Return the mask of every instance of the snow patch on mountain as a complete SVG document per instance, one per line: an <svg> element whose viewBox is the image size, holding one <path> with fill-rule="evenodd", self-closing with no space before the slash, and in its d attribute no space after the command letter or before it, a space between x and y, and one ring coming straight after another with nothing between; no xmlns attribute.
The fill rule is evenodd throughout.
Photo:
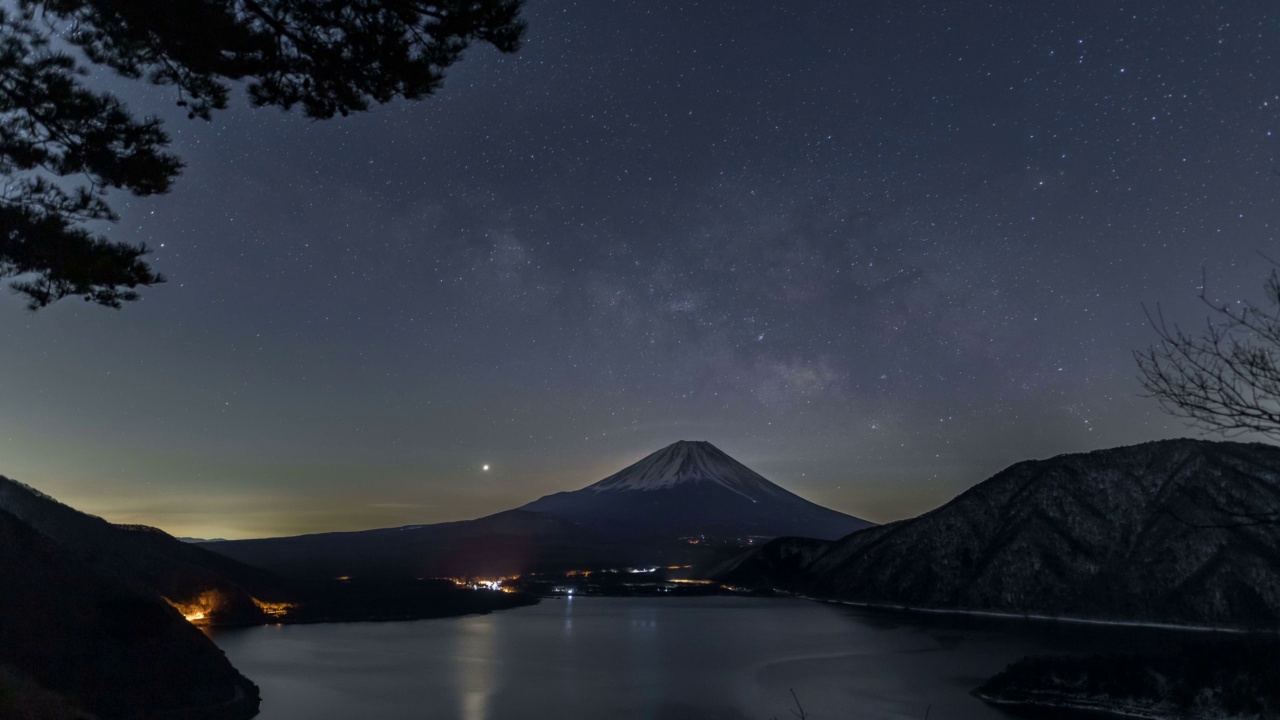
<svg viewBox="0 0 1280 720"><path fill-rule="evenodd" d="M647 456L636 463L586 488L596 493L623 491L652 491L666 489L689 483L711 483L721 486L756 503L764 496L771 497L778 495L780 488L706 441L679 441Z"/></svg>

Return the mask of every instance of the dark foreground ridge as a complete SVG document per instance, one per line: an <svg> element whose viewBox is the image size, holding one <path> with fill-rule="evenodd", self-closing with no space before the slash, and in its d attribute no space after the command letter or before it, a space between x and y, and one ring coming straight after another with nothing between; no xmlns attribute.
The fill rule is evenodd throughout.
<svg viewBox="0 0 1280 720"><path fill-rule="evenodd" d="M1273 628L1280 624L1280 520L1280 448L1259 444L1174 440L1017 463L946 504L920 517L862 531L831 543L804 539L780 539L735 558L712 575L734 585L776 588L818 597L876 605L1240 628Z"/></svg>
<svg viewBox="0 0 1280 720"><path fill-rule="evenodd" d="M452 582L401 576L398 583L371 577L314 576L303 579L281 576L177 539L156 528L133 525L117 525L73 509L21 483L0 476L0 507L103 575L113 577L154 593L191 621L203 625L248 625L268 623L327 622L418 619L489 611L526 604L534 600L511 594L476 593L460 589Z"/></svg>
<svg viewBox="0 0 1280 720"><path fill-rule="evenodd" d="M0 625L0 717L73 718L88 712L103 720L146 720L165 718L200 720L242 720L258 713L259 690L235 669L213 643L154 593L108 576L82 561L4 510L0 512Z"/></svg>
<svg viewBox="0 0 1280 720"><path fill-rule="evenodd" d="M179 540L153 528L115 525L62 504L21 483L0 477L0 678L0 717L77 718L87 712L102 720L240 720L257 714L258 689L235 669L197 626L371 620L409 620L498 610L536 602L535 598L519 594L467 590L447 581L328 579L304 582L283 578Z"/></svg>
<svg viewBox="0 0 1280 720"><path fill-rule="evenodd" d="M249 624L268 621L272 616L264 611L262 605L284 603L293 600L288 583L270 573L180 541L158 529L139 525L118 525L74 509L22 483L0 476L0 507L99 572L149 590L180 605L198 604L202 595L207 600L217 597L220 620L229 623Z"/></svg>

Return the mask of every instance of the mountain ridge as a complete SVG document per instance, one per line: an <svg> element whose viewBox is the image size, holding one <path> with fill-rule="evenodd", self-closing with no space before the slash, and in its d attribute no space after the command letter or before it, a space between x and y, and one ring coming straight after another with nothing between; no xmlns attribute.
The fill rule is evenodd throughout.
<svg viewBox="0 0 1280 720"><path fill-rule="evenodd" d="M288 592L285 582L273 574L189 543L183 543L162 530L150 526L112 523L102 518L79 511L24 483L0 475L0 507L99 572L148 589L177 603L190 603L206 592L216 592L220 598L218 613L225 622L255 623L267 620L255 600L283 601Z"/></svg>
<svg viewBox="0 0 1280 720"><path fill-rule="evenodd" d="M714 573L729 583L771 586L828 598L892 606L1062 615L1090 618L1252 627L1280 621L1280 522L1254 524L1238 522L1247 514L1280 511L1280 449L1269 445L1171 440L1016 463L922 516L857 532L831 543L782 538L731 560Z"/></svg>
<svg viewBox="0 0 1280 720"><path fill-rule="evenodd" d="M4 508L0 510L0 618L20 621L0 622L0 717L25 717L23 706L33 702L36 708L48 708L47 691L62 699L70 709L90 712L103 720L156 720L179 717L212 720L244 720L258 713L259 689L232 667L220 649L152 591L130 578L122 578L57 542Z"/></svg>
<svg viewBox="0 0 1280 720"><path fill-rule="evenodd" d="M214 552L293 577L322 577L370 575L380 577L446 577L476 575L499 576L525 573L531 564L544 564L555 568L572 569L589 560L608 561L612 547L606 539L557 516L514 509L471 520L355 531L341 531L272 538L222 541L203 546ZM627 558L626 548L617 548L617 555Z"/></svg>

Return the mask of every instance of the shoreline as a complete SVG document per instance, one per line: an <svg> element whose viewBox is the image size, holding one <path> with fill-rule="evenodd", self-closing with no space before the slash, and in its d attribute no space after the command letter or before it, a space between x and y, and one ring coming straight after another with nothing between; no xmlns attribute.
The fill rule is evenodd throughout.
<svg viewBox="0 0 1280 720"><path fill-rule="evenodd" d="M1137 718L1141 720L1187 720L1189 716L1163 714L1159 712L1126 706L1111 708L1101 704L1084 701L1076 701L1066 698L1054 700L1006 700L974 692L974 697L994 706L1014 708L1043 708L1121 718Z"/></svg>
<svg viewBox="0 0 1280 720"><path fill-rule="evenodd" d="M293 625L413 622L490 614L539 604L543 598L533 595L533 601L499 607L484 608L438 614L379 615L378 614L328 617L305 617L301 619L291 619L283 618L260 622L213 622L194 624L200 630L229 630L260 627L275 627Z"/></svg>
<svg viewBox="0 0 1280 720"><path fill-rule="evenodd" d="M1069 623L1182 631L1205 633L1223 633L1243 635L1257 634L1275 635L1279 630L1272 630L1151 622L1116 620L1106 620L1090 618L1036 614L1027 614L993 611L933 608L860 602L793 594L792 597L818 602L881 610L894 610L902 612L956 615ZM780 594L790 594L783 591L774 590Z"/></svg>

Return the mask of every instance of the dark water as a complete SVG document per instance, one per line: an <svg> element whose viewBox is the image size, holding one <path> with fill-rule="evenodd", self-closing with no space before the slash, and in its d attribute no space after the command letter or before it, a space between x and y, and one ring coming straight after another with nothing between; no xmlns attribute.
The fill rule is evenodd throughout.
<svg viewBox="0 0 1280 720"><path fill-rule="evenodd" d="M1011 717L969 696L969 691L1010 662L1030 653L1128 650L1180 642L1187 634L1159 630L879 612L797 600L730 598L652 599L578 597L489 615L405 623L369 623L267 627L217 632L214 637L236 666L263 688L261 720L469 720L578 719L765 720L792 718L792 688L813 720L904 718L950 720Z"/></svg>

